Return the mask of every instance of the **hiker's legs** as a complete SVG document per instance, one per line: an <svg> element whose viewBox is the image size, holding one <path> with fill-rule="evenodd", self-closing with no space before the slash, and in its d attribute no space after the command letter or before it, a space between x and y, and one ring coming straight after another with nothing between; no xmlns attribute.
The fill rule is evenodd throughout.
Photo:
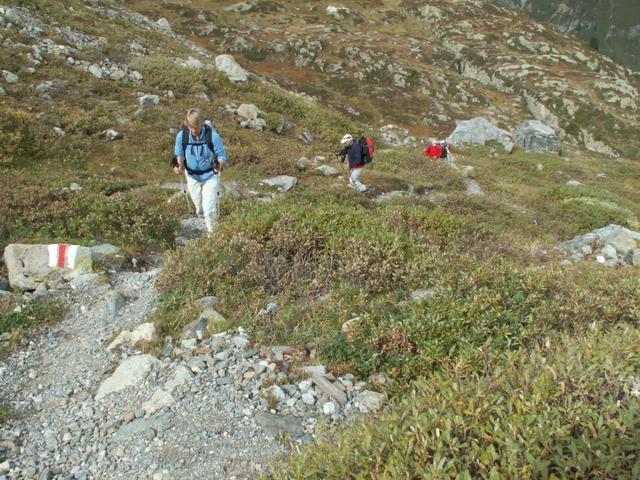
<svg viewBox="0 0 640 480"><path fill-rule="evenodd" d="M355 168L351 170L349 183L359 192L363 192L367 190L367 187L359 181L360 178L364 172L364 168Z"/></svg>
<svg viewBox="0 0 640 480"><path fill-rule="evenodd" d="M203 208L202 193L203 187L201 183L196 180L192 178L187 174L186 176L187 182L187 188L196 209L196 214L199 218L203 216Z"/></svg>
<svg viewBox="0 0 640 480"><path fill-rule="evenodd" d="M220 185L220 175L218 174L204 182L202 185L202 201L206 226L208 231L211 232L216 224L218 217L218 208Z"/></svg>

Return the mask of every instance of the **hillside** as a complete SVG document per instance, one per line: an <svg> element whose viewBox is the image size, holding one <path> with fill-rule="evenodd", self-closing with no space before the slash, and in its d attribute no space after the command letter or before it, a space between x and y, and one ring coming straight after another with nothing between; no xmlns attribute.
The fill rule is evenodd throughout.
<svg viewBox="0 0 640 480"><path fill-rule="evenodd" d="M510 131L524 119L534 117L554 127L568 145L580 145L601 153L639 156L636 140L639 77L572 38L558 33L552 27L532 22L526 17L487 2L354 2L349 8L335 7L327 13L327 5L292 2L259 1L246 3L221 2L214 12L207 12L205 3L194 2L173 11L152 9L154 15L172 16L177 31L190 34L197 44L215 53L229 53L239 56L251 70L275 80L282 86L328 103L349 115L377 127L390 123L399 123L418 136L443 135L451 131L456 121L476 115L485 116ZM143 2L132 2L131 7L147 14L153 13Z"/></svg>
<svg viewBox="0 0 640 480"><path fill-rule="evenodd" d="M562 2L550 2L546 0L496 0L500 4L525 10L534 18L539 21L551 22L562 32L573 34L581 38L593 48L610 57L616 61L636 71L640 70L640 5L632 0L621 0L613 2L585 1L566 0Z"/></svg>
<svg viewBox="0 0 640 480"><path fill-rule="evenodd" d="M232 1L72 1L8 0L0 9L0 167L0 248L13 244L72 244L110 252L74 279L48 277L33 288L6 285L8 265L0 266L0 477L15 478L507 478L633 478L638 475L640 356L640 149L638 108L640 77L573 38L491 1L355 1L343 6L322 2ZM168 163L186 110L200 107L222 137L231 163L223 172L220 224L206 236ZM490 141L481 145L455 144L448 160L428 160L422 152L429 139L448 137L460 122L480 116L511 134L525 120L539 119L558 134L561 152L531 152ZM376 156L364 172L365 194L347 188L347 176L333 156L346 132L374 137Z"/></svg>

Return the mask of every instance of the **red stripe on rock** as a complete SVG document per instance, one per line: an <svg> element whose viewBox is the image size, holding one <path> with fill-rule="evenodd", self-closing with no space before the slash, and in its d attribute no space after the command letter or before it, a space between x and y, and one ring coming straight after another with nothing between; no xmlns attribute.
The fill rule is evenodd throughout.
<svg viewBox="0 0 640 480"><path fill-rule="evenodd" d="M60 244L59 246L57 264L58 268L63 269L65 265L65 257L67 249L67 245L65 244Z"/></svg>

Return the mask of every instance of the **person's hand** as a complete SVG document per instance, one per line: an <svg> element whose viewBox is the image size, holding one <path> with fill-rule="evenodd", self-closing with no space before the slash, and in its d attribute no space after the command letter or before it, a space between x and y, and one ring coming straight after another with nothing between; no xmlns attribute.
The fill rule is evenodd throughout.
<svg viewBox="0 0 640 480"><path fill-rule="evenodd" d="M173 169L174 173L179 174L177 175L184 173L184 168L179 165L178 166L174 166Z"/></svg>
<svg viewBox="0 0 640 480"><path fill-rule="evenodd" d="M216 163L215 161L213 168L213 172L216 174L218 174L223 171L224 163L223 161L217 161Z"/></svg>

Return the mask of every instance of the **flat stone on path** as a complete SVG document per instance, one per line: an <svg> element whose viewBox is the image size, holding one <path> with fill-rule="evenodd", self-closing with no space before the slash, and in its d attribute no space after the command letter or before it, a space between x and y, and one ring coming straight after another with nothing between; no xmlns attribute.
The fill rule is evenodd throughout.
<svg viewBox="0 0 640 480"><path fill-rule="evenodd" d="M279 434L284 433L296 436L300 436L304 435L304 429L302 425L302 418L295 416L285 416L269 413L258 413L255 417L256 423L263 428L266 433L276 436Z"/></svg>
<svg viewBox="0 0 640 480"><path fill-rule="evenodd" d="M167 430L171 425L173 417L172 413L168 412L163 414L135 420L122 426L110 439L111 442L117 443L138 437L146 431L153 428L156 432Z"/></svg>
<svg viewBox="0 0 640 480"><path fill-rule="evenodd" d="M112 393L123 390L131 386L135 386L142 382L150 372L152 367L159 361L152 356L147 354L131 356L124 360L110 377L103 381L98 390L95 399L97 401Z"/></svg>

